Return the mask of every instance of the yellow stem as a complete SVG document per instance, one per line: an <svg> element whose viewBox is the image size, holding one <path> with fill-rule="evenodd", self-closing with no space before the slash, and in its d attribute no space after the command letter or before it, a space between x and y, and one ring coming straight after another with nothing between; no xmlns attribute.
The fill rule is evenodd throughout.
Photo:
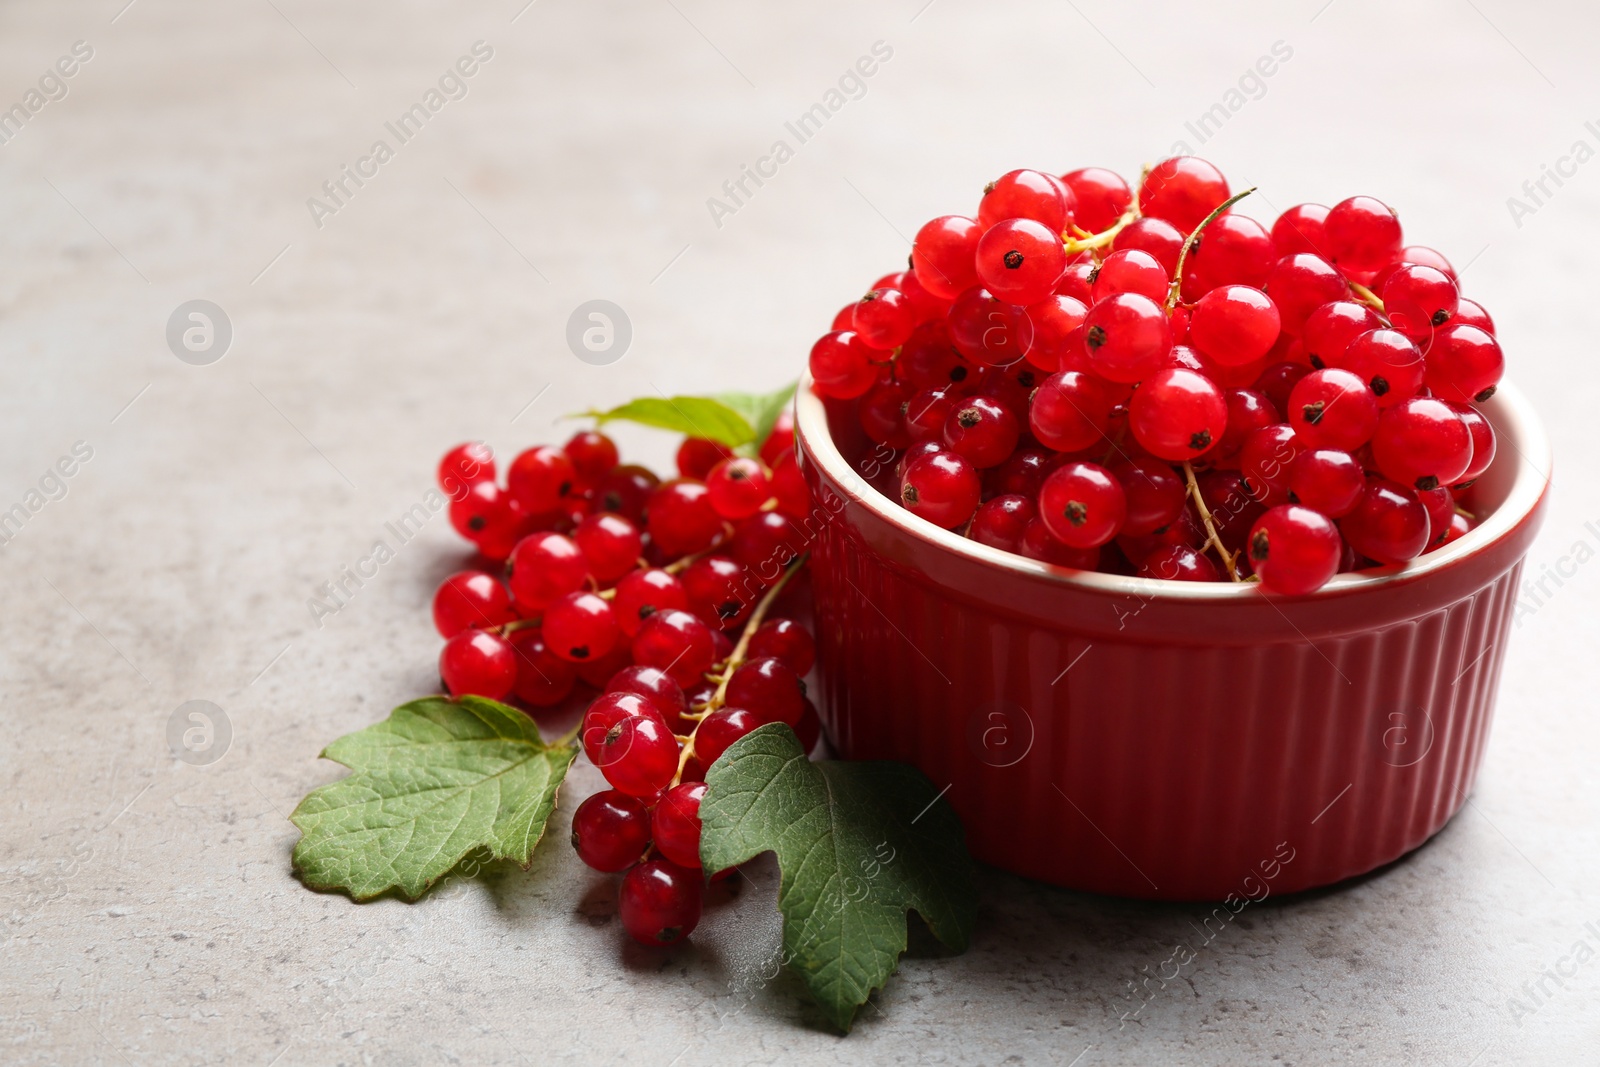
<svg viewBox="0 0 1600 1067"><path fill-rule="evenodd" d="M1125 226L1139 216L1136 205L1128 208L1107 230L1080 238L1068 238L1063 234L1064 251L1070 256L1083 251L1097 249L1110 244Z"/></svg>
<svg viewBox="0 0 1600 1067"><path fill-rule="evenodd" d="M1242 580L1237 571L1233 555L1228 552L1221 541L1211 513L1203 498L1192 466L1189 461L1184 461L1183 467L1190 495L1206 529L1208 542L1222 560L1232 580L1237 583Z"/></svg>
<svg viewBox="0 0 1600 1067"><path fill-rule="evenodd" d="M1187 257L1198 243L1202 232L1209 224L1228 210L1234 204L1255 191L1254 186L1230 197L1210 212L1186 239L1181 247L1165 306L1170 313L1178 303L1184 266Z"/></svg>

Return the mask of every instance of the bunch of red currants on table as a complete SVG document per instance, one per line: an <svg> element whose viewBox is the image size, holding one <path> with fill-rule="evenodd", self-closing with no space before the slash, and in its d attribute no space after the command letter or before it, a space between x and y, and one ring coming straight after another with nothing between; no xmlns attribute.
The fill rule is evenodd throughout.
<svg viewBox="0 0 1600 1067"><path fill-rule="evenodd" d="M1268 228L1237 211L1225 177L1204 159L1176 156L1146 171L1136 190L1113 171L1091 167L1060 176L1024 168L988 185L974 218L953 215L932 219L916 234L908 270L886 275L840 314L809 354L814 390L825 398L853 401L867 437L897 453L878 485L916 515L990 546L1062 566L1183 581L1255 581L1276 594L1310 594L1340 572L1401 563L1466 534L1475 518L1457 499L1494 459L1496 432L1479 405L1494 393L1505 363L1487 311L1460 295L1456 271L1439 251L1405 244L1396 212L1371 196L1291 207Z"/></svg>
<svg viewBox="0 0 1600 1067"><path fill-rule="evenodd" d="M499 485L492 453L480 442L457 446L440 462L439 483L451 497L450 522L501 574L482 568L452 574L437 588L433 618L445 642L438 665L447 692L512 702L531 714L578 699L587 705L577 731L584 750L612 787L587 798L573 813L571 841L584 863L602 872L624 872L617 903L628 934L648 945L668 945L687 937L700 919L705 881L699 853L704 772L730 745L760 725L781 721L795 730L806 752L816 746L821 726L803 683L815 660L814 638L798 620L774 614L804 561L810 496L794 462L792 421L783 417L754 456L737 455L706 439L688 438L677 452L680 477L664 482L643 467L619 464L617 446L601 432L581 431L563 446L539 445L516 455Z"/></svg>

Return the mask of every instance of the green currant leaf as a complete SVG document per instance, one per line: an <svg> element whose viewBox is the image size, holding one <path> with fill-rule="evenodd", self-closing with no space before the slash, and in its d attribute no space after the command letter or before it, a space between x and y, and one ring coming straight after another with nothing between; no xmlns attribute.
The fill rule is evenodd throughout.
<svg viewBox="0 0 1600 1067"><path fill-rule="evenodd" d="M350 768L354 774L311 791L289 817L303 833L293 852L293 864L311 888L344 890L359 902L393 889L414 900L474 849L488 849L490 857L528 865L554 805L556 792L577 752L570 744L547 744L528 715L496 701L468 696L455 701L436 695L396 707L386 720L336 740L321 754Z"/></svg>
<svg viewBox="0 0 1600 1067"><path fill-rule="evenodd" d="M959 819L930 781L914 768L895 762L809 762L792 730L781 724L768 724L737 741L710 767L700 809L702 823L701 856L706 871L723 870L767 851L775 851L781 874L778 907L784 918L784 960L795 969L832 1023L847 1031L858 1007L887 982L907 944L907 911L917 910L938 940L959 953L968 945L976 913L976 886Z"/></svg>
<svg viewBox="0 0 1600 1067"><path fill-rule="evenodd" d="M714 399L739 412L753 429L753 435L747 443L752 454L771 433L778 418L791 404L797 383L793 382L769 394L727 393L717 394Z"/></svg>
<svg viewBox="0 0 1600 1067"><path fill-rule="evenodd" d="M642 397L607 411L592 410L582 414L595 418L599 424L617 420L628 421L715 441L730 448L736 448L755 439L755 430L750 421L743 413L718 398L678 396L674 397Z"/></svg>

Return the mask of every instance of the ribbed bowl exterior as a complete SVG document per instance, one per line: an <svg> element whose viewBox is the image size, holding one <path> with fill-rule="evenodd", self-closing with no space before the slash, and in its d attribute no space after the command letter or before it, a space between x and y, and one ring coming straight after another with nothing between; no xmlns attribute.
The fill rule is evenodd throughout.
<svg viewBox="0 0 1600 1067"><path fill-rule="evenodd" d="M1306 598L1269 598L1253 587L1167 593L1160 583L1059 570L961 545L877 496L842 458L861 451L849 410L802 397L798 417L801 460L818 505L812 550L824 721L835 748L849 759L895 759L915 764L939 786L962 818L974 857L1010 871L1069 887L1129 897L1212 900L1307 889L1358 875L1406 854L1439 830L1467 799L1482 760L1514 610L1520 565L1545 503L1548 464L1525 458L1544 447L1528 412L1512 412L1513 437L1491 491L1516 509L1440 566L1400 569L1384 578L1344 579Z"/></svg>

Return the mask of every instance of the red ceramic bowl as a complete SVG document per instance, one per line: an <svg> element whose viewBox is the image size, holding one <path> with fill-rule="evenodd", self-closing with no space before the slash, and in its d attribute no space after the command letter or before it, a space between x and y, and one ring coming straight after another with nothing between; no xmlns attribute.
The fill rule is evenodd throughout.
<svg viewBox="0 0 1600 1067"><path fill-rule="evenodd" d="M1007 870L1072 888L1141 898L1214 900L1306 889L1358 875L1400 857L1436 833L1465 801L1481 764L1523 559L1543 516L1550 468L1549 445L1527 400L1504 384L1486 408L1499 433L1498 459L1474 488L1473 503L1487 518L1467 536L1406 566L1340 576L1308 597L1267 596L1255 585L1164 582L1054 567L990 548L920 520L867 484L876 453L853 417L853 405L819 401L804 381L796 403L798 452L818 507L813 559L824 721L836 749L847 759L896 759L916 765L942 789L963 820L974 857Z"/></svg>

